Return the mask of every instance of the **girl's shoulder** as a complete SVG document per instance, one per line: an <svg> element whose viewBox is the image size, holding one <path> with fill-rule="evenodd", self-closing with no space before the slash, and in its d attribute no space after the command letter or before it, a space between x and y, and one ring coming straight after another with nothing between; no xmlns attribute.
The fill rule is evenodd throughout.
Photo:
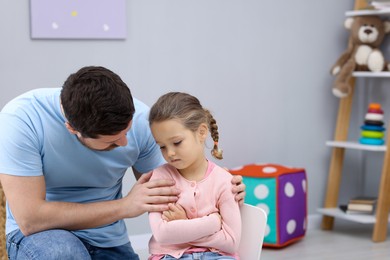
<svg viewBox="0 0 390 260"><path fill-rule="evenodd" d="M152 177L154 179L166 178L167 176L177 178L175 177L179 174L177 170L177 169L167 163L166 163L162 165L153 170Z"/></svg>
<svg viewBox="0 0 390 260"><path fill-rule="evenodd" d="M231 173L227 171L228 170L224 168L216 164L215 164L212 171L210 175L214 176L214 178L217 178L226 181L231 182L232 177L233 177Z"/></svg>

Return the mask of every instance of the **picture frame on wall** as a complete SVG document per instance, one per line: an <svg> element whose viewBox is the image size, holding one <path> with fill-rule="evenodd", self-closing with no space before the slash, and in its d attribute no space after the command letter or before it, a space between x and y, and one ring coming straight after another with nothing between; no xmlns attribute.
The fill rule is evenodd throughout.
<svg viewBox="0 0 390 260"><path fill-rule="evenodd" d="M126 39L126 0L75 0L71 1L67 0L30 0L30 26L32 39Z"/></svg>

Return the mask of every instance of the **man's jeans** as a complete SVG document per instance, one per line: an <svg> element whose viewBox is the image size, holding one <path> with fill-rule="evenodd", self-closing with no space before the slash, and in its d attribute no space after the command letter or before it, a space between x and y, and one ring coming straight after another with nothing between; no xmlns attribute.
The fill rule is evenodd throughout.
<svg viewBox="0 0 390 260"><path fill-rule="evenodd" d="M69 259L85 260L89 259L98 260L124 259L131 260L139 260L138 256L134 251L130 243L121 246L109 248L102 248L93 246L80 239L70 232L65 230L50 230L41 232L25 237L20 230L15 230L7 235L7 251L9 259L13 260L38 259L51 260L58 259L71 260Z"/></svg>

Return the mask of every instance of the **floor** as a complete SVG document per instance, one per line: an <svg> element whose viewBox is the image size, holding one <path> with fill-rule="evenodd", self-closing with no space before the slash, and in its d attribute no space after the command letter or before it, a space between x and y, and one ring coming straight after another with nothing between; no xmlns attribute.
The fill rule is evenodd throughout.
<svg viewBox="0 0 390 260"><path fill-rule="evenodd" d="M385 242L377 243L372 242L371 238L373 226L371 225L352 223L348 221L336 219L333 231L323 231L319 229L319 225L310 225L305 237L300 241L285 248L281 249L275 249L263 248L261 255L261 260L310 260L314 259L325 260L329 259L336 260L347 260L351 259L356 260L379 260L390 259L390 228L388 231L388 238ZM140 256L141 260L146 260L148 256L148 252L145 248L145 243L147 246L149 235L144 236L143 235L131 238L134 247ZM241 259L244 260L254 260L252 259Z"/></svg>
<svg viewBox="0 0 390 260"><path fill-rule="evenodd" d="M324 231L317 228L309 229L304 239L283 249L262 249L261 260L294 260L292 259L307 260L315 259L324 260L330 259L335 260L347 260L351 259L356 260L377 260L390 259L390 228L388 231L388 238L385 242L377 243L372 242L371 238L373 226L354 223L337 219L333 231Z"/></svg>

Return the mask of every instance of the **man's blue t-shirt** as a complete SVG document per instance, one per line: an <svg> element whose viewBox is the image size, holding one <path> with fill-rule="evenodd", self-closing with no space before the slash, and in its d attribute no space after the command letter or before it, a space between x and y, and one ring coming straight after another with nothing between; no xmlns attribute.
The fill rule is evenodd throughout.
<svg viewBox="0 0 390 260"><path fill-rule="evenodd" d="M122 179L127 169L132 166L140 172L148 172L165 162L159 148L156 144L149 128L148 116L149 108L138 100L134 98L135 112L131 127L127 134L128 145L116 148L111 151L94 151L81 144L75 135L71 134L65 127L65 119L60 108L60 88L48 88L30 91L9 102L2 110L0 114L0 173L19 176L44 176L46 185L46 200L85 203L120 199L122 195ZM96 246L103 247L110 247L122 245L128 242L128 237L124 221L120 221L96 228L74 231L77 236ZM7 217L6 230L7 234L19 228L7 203Z"/></svg>

